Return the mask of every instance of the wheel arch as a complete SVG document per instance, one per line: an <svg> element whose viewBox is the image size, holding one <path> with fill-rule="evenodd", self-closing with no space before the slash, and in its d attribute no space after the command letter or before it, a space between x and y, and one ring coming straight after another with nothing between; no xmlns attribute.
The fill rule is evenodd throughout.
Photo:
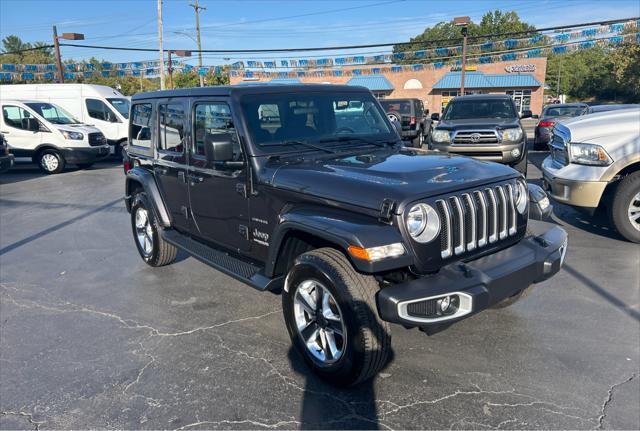
<svg viewBox="0 0 640 431"><path fill-rule="evenodd" d="M169 213L163 200L153 174L145 169L139 167L135 167L127 172L125 190L125 202L127 211L131 212L131 207L133 195L137 190L142 189L147 195L151 203L153 212L159 224L163 227L171 227L171 219Z"/></svg>
<svg viewBox="0 0 640 431"><path fill-rule="evenodd" d="M610 206L612 198L615 193L617 187L622 179L631 174L635 172L640 171L640 156L638 156L638 160L626 165L621 169L616 169L616 172L611 174L609 179L609 183L606 187L604 191L600 200L600 206Z"/></svg>
<svg viewBox="0 0 640 431"><path fill-rule="evenodd" d="M45 143L39 145L33 150L32 161L36 164L40 155L43 151L48 150L53 150L57 151L60 156L64 158L62 154L61 148L53 144Z"/></svg>

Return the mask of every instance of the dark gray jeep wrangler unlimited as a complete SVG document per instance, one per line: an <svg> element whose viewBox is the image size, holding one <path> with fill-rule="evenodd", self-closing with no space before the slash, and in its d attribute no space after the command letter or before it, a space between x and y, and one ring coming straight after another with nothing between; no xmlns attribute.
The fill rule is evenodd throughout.
<svg viewBox="0 0 640 431"><path fill-rule="evenodd" d="M563 262L568 237L561 228L528 221L529 203L526 183L518 172L506 166L464 157L404 147L379 103L366 88L334 85L250 85L246 86L197 88L139 94L132 98L126 176L126 201L136 246L144 261L153 267L171 264L180 248L201 261L257 289L281 291L284 317L292 342L314 372L339 385L354 385L375 375L387 362L390 351L390 322L432 333L490 307L504 307L521 298L533 286L557 273Z"/></svg>

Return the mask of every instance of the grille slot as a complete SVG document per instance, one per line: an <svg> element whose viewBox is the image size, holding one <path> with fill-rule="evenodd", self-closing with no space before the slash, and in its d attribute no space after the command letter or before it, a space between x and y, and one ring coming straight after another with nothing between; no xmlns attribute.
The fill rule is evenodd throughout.
<svg viewBox="0 0 640 431"><path fill-rule="evenodd" d="M96 132L94 133L89 133L88 136L88 141L90 146L99 146L103 145L107 143L106 139L102 133Z"/></svg>
<svg viewBox="0 0 640 431"><path fill-rule="evenodd" d="M514 235L517 233L517 216L514 198L514 185L509 183L489 188L467 192L436 201L436 207L441 220L441 257L446 258L468 252Z"/></svg>
<svg viewBox="0 0 640 431"><path fill-rule="evenodd" d="M492 131L458 131L455 135L453 139L453 144L498 144L499 142L496 132Z"/></svg>
<svg viewBox="0 0 640 431"><path fill-rule="evenodd" d="M437 314L437 302L436 298L431 300L421 301L408 304L407 309L408 314L415 317L435 317Z"/></svg>

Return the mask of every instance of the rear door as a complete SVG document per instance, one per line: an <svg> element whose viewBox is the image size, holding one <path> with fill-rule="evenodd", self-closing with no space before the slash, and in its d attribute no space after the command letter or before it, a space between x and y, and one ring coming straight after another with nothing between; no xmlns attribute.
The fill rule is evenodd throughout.
<svg viewBox="0 0 640 431"><path fill-rule="evenodd" d="M191 107L192 143L190 151L189 194L194 223L191 227L192 235L237 251L249 251L249 201L247 191L247 163L241 147L230 107L226 99L208 99L206 100L194 100ZM230 134L233 142L233 162L245 162L240 166L232 167L225 163L208 161L205 155L205 144L207 137L216 134Z"/></svg>
<svg viewBox="0 0 640 431"><path fill-rule="evenodd" d="M174 228L180 231L188 232L189 227L189 211L187 177L187 163L186 152L188 131L187 110L185 101L181 99L160 99L157 105L157 156L154 160L154 174L164 197L167 208L171 215Z"/></svg>

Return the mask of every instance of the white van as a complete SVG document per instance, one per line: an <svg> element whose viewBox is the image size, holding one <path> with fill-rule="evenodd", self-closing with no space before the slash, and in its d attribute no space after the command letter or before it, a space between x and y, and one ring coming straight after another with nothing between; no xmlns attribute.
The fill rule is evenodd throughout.
<svg viewBox="0 0 640 431"><path fill-rule="evenodd" d="M18 84L16 85L0 85L0 98L19 100L29 99L47 101L63 108L82 123L95 126L103 133L111 147L111 154L121 155L121 146L126 143L128 130L128 120L130 103L129 98L112 88L107 86L87 84Z"/></svg>
<svg viewBox="0 0 640 431"><path fill-rule="evenodd" d="M18 159L22 157L28 157L46 173L51 174L62 172L67 163L75 164L82 168L87 168L97 161L108 156L110 148L104 135L95 127L82 124L70 114L60 107L45 101L29 100L8 100L0 99L0 109L2 113L0 120L0 132L4 137L12 154Z"/></svg>

